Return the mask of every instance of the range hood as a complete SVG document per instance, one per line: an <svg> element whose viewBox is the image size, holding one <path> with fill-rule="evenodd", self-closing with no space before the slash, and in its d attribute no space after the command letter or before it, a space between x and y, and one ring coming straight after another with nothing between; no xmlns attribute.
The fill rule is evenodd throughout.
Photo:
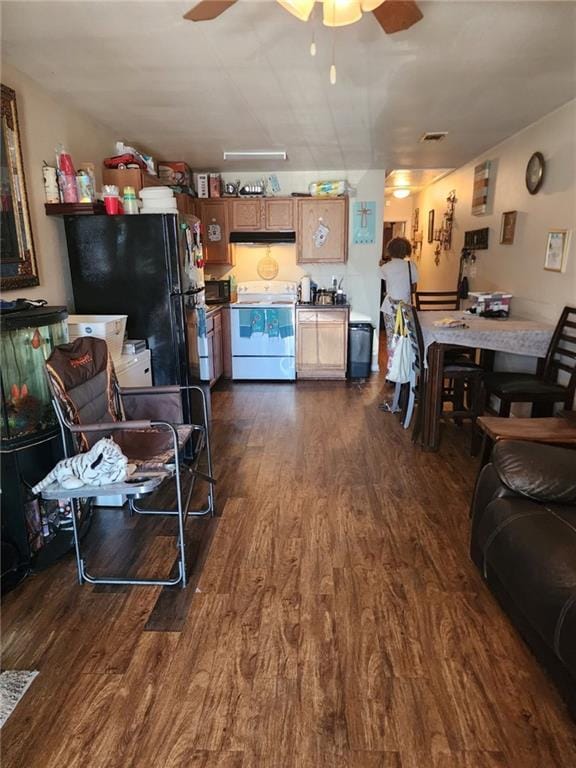
<svg viewBox="0 0 576 768"><path fill-rule="evenodd" d="M296 236L294 231L257 231L253 232L243 231L231 231L229 237L229 242L233 244L265 245L284 244L294 244L296 241Z"/></svg>

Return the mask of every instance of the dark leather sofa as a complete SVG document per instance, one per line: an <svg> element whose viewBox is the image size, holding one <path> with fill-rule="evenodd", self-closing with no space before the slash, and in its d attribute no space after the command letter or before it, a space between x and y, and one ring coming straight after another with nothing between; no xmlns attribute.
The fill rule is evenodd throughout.
<svg viewBox="0 0 576 768"><path fill-rule="evenodd" d="M576 450L525 442L503 441L495 444L490 461L481 471L476 485L471 512L471 556L492 591L526 642L554 680L566 700L572 716L576 719Z"/></svg>

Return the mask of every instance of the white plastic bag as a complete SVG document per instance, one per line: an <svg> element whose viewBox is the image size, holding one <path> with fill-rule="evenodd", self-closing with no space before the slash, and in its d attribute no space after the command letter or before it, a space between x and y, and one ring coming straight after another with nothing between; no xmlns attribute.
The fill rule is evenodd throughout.
<svg viewBox="0 0 576 768"><path fill-rule="evenodd" d="M397 383L403 384L409 381L411 373L413 361L413 350L404 323L400 303L396 311L395 328L391 346L391 352L388 361L387 380Z"/></svg>

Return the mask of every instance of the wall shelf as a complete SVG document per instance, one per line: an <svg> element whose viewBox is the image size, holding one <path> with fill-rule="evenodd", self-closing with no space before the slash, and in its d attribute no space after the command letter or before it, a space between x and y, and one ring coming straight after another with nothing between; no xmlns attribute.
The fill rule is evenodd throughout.
<svg viewBox="0 0 576 768"><path fill-rule="evenodd" d="M45 203L45 211L47 216L82 215L98 215L105 214L105 207L103 202L97 201L92 203Z"/></svg>

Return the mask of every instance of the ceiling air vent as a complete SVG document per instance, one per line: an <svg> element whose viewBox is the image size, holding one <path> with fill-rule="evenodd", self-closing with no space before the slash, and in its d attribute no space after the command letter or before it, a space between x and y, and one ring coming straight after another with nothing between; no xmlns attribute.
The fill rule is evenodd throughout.
<svg viewBox="0 0 576 768"><path fill-rule="evenodd" d="M449 132L427 132L418 140L421 142L439 142L445 139Z"/></svg>

